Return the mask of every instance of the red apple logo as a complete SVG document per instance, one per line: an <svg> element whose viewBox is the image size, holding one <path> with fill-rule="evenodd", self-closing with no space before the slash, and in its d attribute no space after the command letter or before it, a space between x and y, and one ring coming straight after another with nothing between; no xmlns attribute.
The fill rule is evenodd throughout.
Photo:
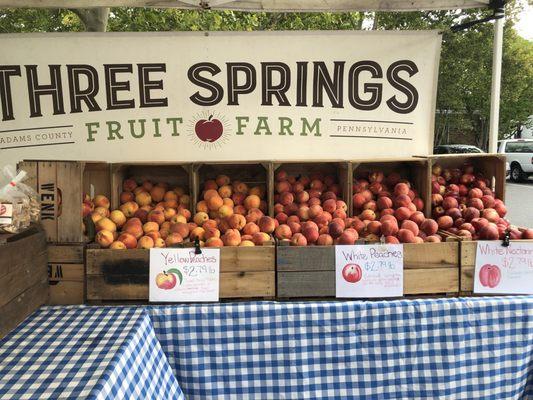
<svg viewBox="0 0 533 400"><path fill-rule="evenodd" d="M198 138L204 142L214 142L222 136L223 132L223 126L220 120L211 118L214 116L210 115L208 119L202 119L195 123L195 132Z"/></svg>
<svg viewBox="0 0 533 400"><path fill-rule="evenodd" d="M346 281L350 283L355 283L361 280L362 276L362 270L360 266L356 264L348 264L343 268L342 273L342 275L345 280Z"/></svg>
<svg viewBox="0 0 533 400"><path fill-rule="evenodd" d="M492 288L496 287L499 283L501 278L501 272L498 266L494 265L486 264L482 266L479 272L479 278L480 282L484 287L488 287Z"/></svg>

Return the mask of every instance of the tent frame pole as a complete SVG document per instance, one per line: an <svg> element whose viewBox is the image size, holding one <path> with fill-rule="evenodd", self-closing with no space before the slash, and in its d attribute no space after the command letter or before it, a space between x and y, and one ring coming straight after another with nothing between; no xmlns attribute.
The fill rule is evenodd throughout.
<svg viewBox="0 0 533 400"><path fill-rule="evenodd" d="M502 58L503 41L504 19L504 10L502 8L497 11L501 13L501 18L496 19L494 23L493 53L492 68L491 98L490 107L490 122L488 146L488 153L497 153L497 147L499 128L499 116L500 100L501 80Z"/></svg>

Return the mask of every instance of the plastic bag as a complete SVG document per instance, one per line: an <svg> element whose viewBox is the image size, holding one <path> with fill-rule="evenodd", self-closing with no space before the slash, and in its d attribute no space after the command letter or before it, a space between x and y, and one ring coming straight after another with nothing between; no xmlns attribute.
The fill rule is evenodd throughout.
<svg viewBox="0 0 533 400"><path fill-rule="evenodd" d="M15 168L11 166L5 166L2 171L4 180L8 180L6 184L0 188L0 232L7 233L17 233L26 228L33 222L38 222L40 217L40 206L36 192L22 182L26 177L26 172L22 171L16 172Z"/></svg>

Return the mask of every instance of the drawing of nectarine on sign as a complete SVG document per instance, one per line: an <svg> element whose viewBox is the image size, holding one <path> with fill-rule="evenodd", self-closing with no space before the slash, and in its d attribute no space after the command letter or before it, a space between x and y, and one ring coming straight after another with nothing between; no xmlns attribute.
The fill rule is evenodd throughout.
<svg viewBox="0 0 533 400"><path fill-rule="evenodd" d="M172 289L176 286L178 279L181 286L183 279L182 273L176 268L172 268L168 270L158 274L155 279L157 287L164 290L168 290Z"/></svg>
<svg viewBox="0 0 533 400"><path fill-rule="evenodd" d="M499 283L501 278L501 272L499 266L488 264L484 264L481 268L479 272L479 278L480 282L484 287L488 287L492 288L497 287Z"/></svg>
<svg viewBox="0 0 533 400"><path fill-rule="evenodd" d="M362 271L361 267L357 264L347 264L343 269L342 271L342 275L345 281L346 281L350 283L356 283L361 280L362 276Z"/></svg>

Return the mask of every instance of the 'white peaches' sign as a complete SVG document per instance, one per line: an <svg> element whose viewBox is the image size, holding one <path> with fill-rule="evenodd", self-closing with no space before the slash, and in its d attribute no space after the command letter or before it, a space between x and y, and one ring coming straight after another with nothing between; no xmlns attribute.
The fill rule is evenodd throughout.
<svg viewBox="0 0 533 400"><path fill-rule="evenodd" d="M279 159L351 159L359 157L423 155L431 152L437 76L441 37L435 32L314 32L211 33L43 34L0 35L0 144L2 164L23 159L61 159L123 161L207 161Z"/></svg>

